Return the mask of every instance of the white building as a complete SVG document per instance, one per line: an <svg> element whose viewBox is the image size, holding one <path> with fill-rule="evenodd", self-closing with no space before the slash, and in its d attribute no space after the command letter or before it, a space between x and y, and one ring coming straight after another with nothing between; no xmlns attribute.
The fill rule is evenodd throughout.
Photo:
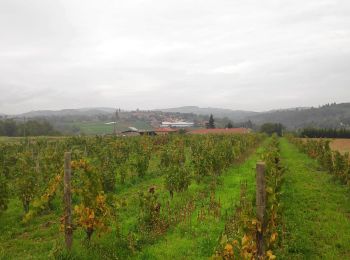
<svg viewBox="0 0 350 260"><path fill-rule="evenodd" d="M159 126L162 127L167 127L180 128L184 128L193 127L194 125L194 123L192 122L161 122L163 123Z"/></svg>

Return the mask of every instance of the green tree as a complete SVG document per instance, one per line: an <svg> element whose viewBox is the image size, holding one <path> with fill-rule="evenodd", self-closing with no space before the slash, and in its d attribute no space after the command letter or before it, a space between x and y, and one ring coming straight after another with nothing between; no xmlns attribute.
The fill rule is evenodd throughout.
<svg viewBox="0 0 350 260"><path fill-rule="evenodd" d="M285 128L282 124L278 123L266 123L262 125L260 131L269 135L271 135L275 133L279 136L282 136L283 132L283 131Z"/></svg>
<svg viewBox="0 0 350 260"><path fill-rule="evenodd" d="M209 129L214 129L215 127L215 121L212 114L211 113L207 127Z"/></svg>
<svg viewBox="0 0 350 260"><path fill-rule="evenodd" d="M14 120L8 119L3 122L3 131L5 136L16 136L17 132L16 122Z"/></svg>
<svg viewBox="0 0 350 260"><path fill-rule="evenodd" d="M228 122L225 127L228 128L233 128L233 126L232 122Z"/></svg>
<svg viewBox="0 0 350 260"><path fill-rule="evenodd" d="M44 135L42 136L53 135L60 135L59 131L54 130L53 126L47 121L45 120L30 120L26 122L19 122L12 119L8 119L4 120L0 120L0 136L25 136L37 136Z"/></svg>

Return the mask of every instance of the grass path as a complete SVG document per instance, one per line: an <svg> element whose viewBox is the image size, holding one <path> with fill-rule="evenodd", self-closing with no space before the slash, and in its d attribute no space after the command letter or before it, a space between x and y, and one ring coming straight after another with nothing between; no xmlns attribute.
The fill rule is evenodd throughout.
<svg viewBox="0 0 350 260"><path fill-rule="evenodd" d="M332 176L321 170L317 162L306 155L298 151L296 147L288 142L286 139L281 139L281 153L282 159L287 169L284 177L285 181L282 188L282 202L284 206L284 219L286 231L286 236L283 243L284 247L279 254L281 259L350 259L350 196L348 188L334 181Z"/></svg>
<svg viewBox="0 0 350 260"><path fill-rule="evenodd" d="M222 217L218 219L211 218L200 222L197 218L198 209L192 215L191 224L185 223L180 224L172 229L161 239L156 243L145 248L136 258L139 259L206 259L213 255L215 247L218 245L218 240L224 229L226 219ZM238 202L240 194L240 185L243 181L247 181L248 187L248 195L252 198L255 191L255 164L266 144L266 140L257 150L257 151L248 157L244 162L229 169L228 172L221 176L221 183L223 184L218 187L215 195L216 199L220 199L222 212L232 214L236 203Z"/></svg>

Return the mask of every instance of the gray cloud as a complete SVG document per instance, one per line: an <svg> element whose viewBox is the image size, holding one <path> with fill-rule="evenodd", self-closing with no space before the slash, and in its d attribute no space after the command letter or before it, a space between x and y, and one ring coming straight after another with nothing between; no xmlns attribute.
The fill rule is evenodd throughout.
<svg viewBox="0 0 350 260"><path fill-rule="evenodd" d="M256 0L220 1L151 0L117 1L111 0L89 1L66 0L56 1L34 0L1 0L0 8L0 112L13 113L42 109L55 109L94 106L115 106L130 109L139 107L147 109L185 105L214 106L236 109L261 110L297 106L316 105L331 102L345 102L350 100L350 80L350 2L343 0L278 1L274 0L260 1Z"/></svg>

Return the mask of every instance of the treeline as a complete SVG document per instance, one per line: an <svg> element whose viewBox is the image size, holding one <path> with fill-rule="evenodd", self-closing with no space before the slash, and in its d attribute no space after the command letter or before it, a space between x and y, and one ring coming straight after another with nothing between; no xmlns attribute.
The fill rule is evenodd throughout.
<svg viewBox="0 0 350 260"><path fill-rule="evenodd" d="M282 136L285 128L281 123L266 123L262 125L260 129L260 132L265 133L271 136L271 135L276 134L279 136Z"/></svg>
<svg viewBox="0 0 350 260"><path fill-rule="evenodd" d="M304 128L300 134L301 137L318 138L350 138L350 130L344 129L332 129L326 128L322 129L316 128Z"/></svg>
<svg viewBox="0 0 350 260"><path fill-rule="evenodd" d="M44 120L31 120L24 122L19 122L12 119L3 119L5 120L0 120L0 136L18 137L19 136L51 136L60 135L60 132L56 131L53 127L48 121Z"/></svg>

